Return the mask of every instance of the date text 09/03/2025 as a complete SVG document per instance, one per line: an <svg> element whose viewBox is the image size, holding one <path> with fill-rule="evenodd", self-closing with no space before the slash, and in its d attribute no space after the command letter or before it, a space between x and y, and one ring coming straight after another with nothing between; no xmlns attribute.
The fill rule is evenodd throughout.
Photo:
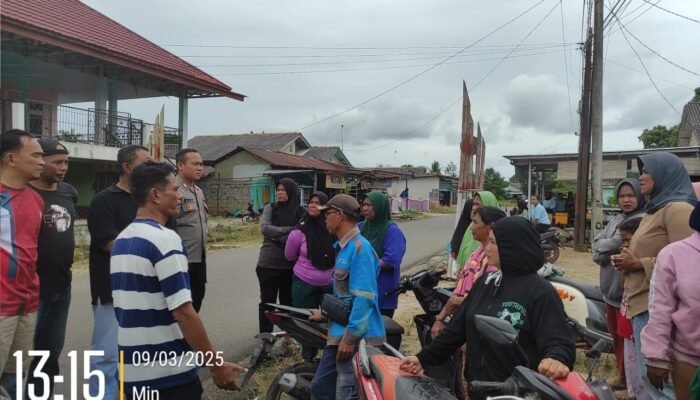
<svg viewBox="0 0 700 400"><path fill-rule="evenodd" d="M104 357L104 351L98 350L80 351L71 351L67 353L70 364L69 378L70 392L69 400L103 400L104 396L105 380L104 372L90 369L90 359ZM178 354L174 352L133 352L130 360L124 360L123 351L120 355L120 377L123 378L123 365L125 361L133 366L150 367L207 367L220 366L224 364L223 352L198 352L194 351ZM66 382L65 377L61 375L51 376L42 371L50 355L49 351L31 350L26 355L38 360L36 366L33 371L27 371L28 375L42 381L44 387L49 387L51 383L57 384ZM19 351L13 354L16 359L17 398L24 398L24 353ZM26 387L26 399L31 400L50 400L48 392L37 394L33 383L29 383ZM95 396L91 396L88 383L92 378L97 384L98 390ZM83 356L83 362L82 375L78 369L80 352ZM143 399L158 399L157 391L151 395L147 394ZM56 393L51 400L63 400L64 396ZM145 393L134 393L137 399ZM77 389L82 381L82 390ZM82 396L78 396L81 391Z"/></svg>

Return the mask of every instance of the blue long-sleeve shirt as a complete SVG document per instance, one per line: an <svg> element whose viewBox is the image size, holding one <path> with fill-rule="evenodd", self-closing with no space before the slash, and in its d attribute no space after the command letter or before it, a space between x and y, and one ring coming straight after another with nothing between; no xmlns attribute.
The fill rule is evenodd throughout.
<svg viewBox="0 0 700 400"><path fill-rule="evenodd" d="M405 237L397 224L391 224L387 230L385 239L383 245L383 254L381 259L391 269L381 269L378 278L378 291L379 295L378 302L380 309L398 309L398 293L386 297L386 293L398 287L400 282L401 264L406 251L406 241ZM362 230L362 223L357 225Z"/></svg>
<svg viewBox="0 0 700 400"><path fill-rule="evenodd" d="M379 260L374 250L367 240L361 235L359 229L355 228L335 244L337 251L336 261L333 276L334 295L352 305L348 325L344 326L331 320L327 345L336 345L342 340L348 343L356 343L363 338L371 345L378 345L385 342L385 334L383 321L379 310L378 299L377 277L379 273Z"/></svg>

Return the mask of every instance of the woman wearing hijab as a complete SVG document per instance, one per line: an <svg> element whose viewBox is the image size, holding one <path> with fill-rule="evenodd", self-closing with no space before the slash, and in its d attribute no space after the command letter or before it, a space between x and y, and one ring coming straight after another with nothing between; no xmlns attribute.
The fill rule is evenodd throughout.
<svg viewBox="0 0 700 400"><path fill-rule="evenodd" d="M623 289L619 273L611 263L611 256L619 253L623 244L618 229L623 222L634 217L641 217L646 201L642 194L638 179L626 179L617 184L617 202L622 212L613 218L592 242L593 261L600 265L600 285L606 305L606 313L609 331L613 339L614 351L616 360L617 376L609 383L616 390L625 390L624 350L624 338L617 334L617 323L623 295Z"/></svg>
<svg viewBox="0 0 700 400"><path fill-rule="evenodd" d="M400 279L400 266L406 251L406 240L400 229L391 219L390 203L388 198L383 192L369 192L362 203L362 214L366 220L358 225L362 234L371 244L380 260L380 272L378 278L378 288L379 294L378 303L382 315L392 317L398 305L398 293L389 296L385 293L398 287Z"/></svg>
<svg viewBox="0 0 700 400"><path fill-rule="evenodd" d="M465 234L468 228L471 223L471 212L473 204L473 199L467 199L463 207L462 212L459 219L450 242L451 257L456 260L457 258L457 254L460 248Z"/></svg>
<svg viewBox="0 0 700 400"><path fill-rule="evenodd" d="M575 344L568 328L562 302L553 286L537 274L537 270L544 264L544 254L539 243L539 235L528 221L518 216L503 218L494 224L486 251L489 262L497 266L498 270L478 280L468 297L455 314L450 324L428 345L416 356L407 356L401 365L402 370L413 373L419 373L423 367L443 362L460 347L466 343L468 349L465 375L466 381L505 381L510 375L514 366L500 364L498 354L494 354L483 337L477 332L474 321L476 315L496 317L510 322L518 334L518 341L528 358L529 367L553 379L565 377L573 366L575 358ZM472 400L483 399L475 393L469 393Z"/></svg>
<svg viewBox="0 0 700 400"><path fill-rule="evenodd" d="M465 231L461 245L457 254L457 264L460 269L464 267L468 259L471 255L480 245L479 241L474 239L471 228ZM476 209L484 206L491 207L499 207L498 201L493 193L489 191L482 191L475 194L470 215L470 219L473 220L475 211Z"/></svg>
<svg viewBox="0 0 700 400"><path fill-rule="evenodd" d="M486 255L486 249L493 224L499 220L506 217L504 211L495 207L481 207L476 210L474 219L470 227L474 238L481 243L481 246L474 251L468 260L465 266L459 273L457 277L457 285L453 291L453 295L440 313L435 318L435 322L432 327L431 333L432 337L436 337L445 327L444 322L446 318L450 317L464 300L471 290L474 284L482 275L497 269L494 265L490 264Z"/></svg>
<svg viewBox="0 0 700 400"><path fill-rule="evenodd" d="M694 231L687 225L696 200L689 176L681 160L671 153L662 152L643 155L638 158L641 191L649 199L645 208L646 213L633 237L628 250L623 248L620 254L612 256L612 261L616 268L624 273L624 286L627 304L627 315L632 321L634 339L641 373L645 389L652 399L673 399L672 389L667 384L662 392L647 379L646 359L641 351L641 333L649 319L649 284L657 257L660 251L669 244L689 237Z"/></svg>
<svg viewBox="0 0 700 400"><path fill-rule="evenodd" d="M652 385L662 389L670 374L677 400L691 400L690 387L695 371L700 365L700 330L697 325L700 318L700 297L697 290L700 285L700 221L700 202L697 202L688 225L695 231L689 238L670 244L659 253L652 276L650 291L650 320L642 332L641 339L642 352L647 357L647 375Z"/></svg>
<svg viewBox="0 0 700 400"><path fill-rule="evenodd" d="M277 303L279 297L279 304L292 305L292 269L294 264L285 258L285 245L288 236L295 228L304 214L304 209L299 205L298 186L292 179L284 178L278 182L276 189L277 202L264 208L260 221L263 243L260 250L256 271L260 287L259 324L260 332L272 332L273 324L264 316L264 303Z"/></svg>
<svg viewBox="0 0 700 400"><path fill-rule="evenodd" d="M333 246L336 238L328 232L325 223L325 215L317 208L326 204L329 199L325 193L318 191L312 194L309 200L306 214L301 220L297 228L290 233L285 246L285 255L288 261L295 262L293 269L292 302L294 307L313 309L317 308L321 305L324 294L333 293L332 278L333 269L335 262L335 250ZM303 359L310 361L315 357L316 351L312 349L302 348Z"/></svg>

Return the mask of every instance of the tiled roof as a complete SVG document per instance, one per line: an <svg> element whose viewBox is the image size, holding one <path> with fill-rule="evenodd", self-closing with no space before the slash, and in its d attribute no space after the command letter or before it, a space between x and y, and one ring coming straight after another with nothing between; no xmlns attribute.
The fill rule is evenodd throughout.
<svg viewBox="0 0 700 400"><path fill-rule="evenodd" d="M689 102L684 107L679 131L678 147L689 146L691 139L691 135L696 134L700 140L700 102Z"/></svg>
<svg viewBox="0 0 700 400"><path fill-rule="evenodd" d="M323 171L344 172L348 172L348 168L346 166L326 161L320 160L279 152L262 149L245 147L247 148L241 148L257 157L262 159L269 163L275 167L281 167L301 169L309 169Z"/></svg>
<svg viewBox="0 0 700 400"><path fill-rule="evenodd" d="M108 56L110 60L115 57L121 61L137 65L149 70L156 71L191 84L197 89L211 92L216 94L243 100L243 95L232 92L230 87L206 73L83 3L77 0L2 0L0 15L2 19L3 29L11 32L15 29L43 38L50 38L59 40L66 45L78 46L78 52L82 51L97 58Z"/></svg>
<svg viewBox="0 0 700 400"><path fill-rule="evenodd" d="M217 163L239 147L249 147L274 151L280 151L293 141L300 137L305 140L302 134L297 132L292 132L288 133L255 133L224 135L202 135L194 137L188 141L188 146L198 150L205 162L212 163Z"/></svg>

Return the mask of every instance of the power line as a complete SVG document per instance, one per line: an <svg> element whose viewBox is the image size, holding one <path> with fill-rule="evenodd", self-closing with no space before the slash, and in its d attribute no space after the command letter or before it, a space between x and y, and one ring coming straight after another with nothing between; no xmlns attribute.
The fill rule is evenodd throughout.
<svg viewBox="0 0 700 400"><path fill-rule="evenodd" d="M308 70L286 71L254 72L226 73L212 73L212 75L219 76L245 76L268 75L312 74L315 73L328 73L341 72L364 71L384 70L397 69L402 69L433 66L433 63L424 63L422 64L399 65L393 66L349 68ZM485 58L465 60L449 62L444 63L443 65L449 65L482 62L496 60L500 60L502 57ZM560 46L556 46L559 48L548 51L535 53L512 55L508 58L519 58L553 54L561 52ZM3 64L3 67L20 67L23 65L17 64ZM48 68L54 68L48 64L47 66L35 66L31 69ZM45 74L40 76L49 76ZM80 66L86 66L84 64Z"/></svg>
<svg viewBox="0 0 700 400"><path fill-rule="evenodd" d="M392 47L329 47L307 46L258 46L236 45L204 45L182 44L161 44L162 47L175 47L198 48L220 48L243 49L291 49L314 50L398 50L421 49L436 49L440 48L447 49L461 49L465 46L414 46ZM508 44L484 45L477 45L475 44L468 47L512 47ZM540 1L522 14L502 26L504 27L528 12L544 1ZM544 45L551 45L557 43L540 43Z"/></svg>
<svg viewBox="0 0 700 400"><path fill-rule="evenodd" d="M347 152L368 151L374 150L388 146L406 138L414 134L425 127L429 125L434 121L438 119L450 109L457 104L462 100L462 95L453 102L433 117L420 126L412 130L396 139L392 141L375 147L363 149L349 149L343 150Z"/></svg>
<svg viewBox="0 0 700 400"><path fill-rule="evenodd" d="M654 7L650 6L644 10L636 16L625 23L628 24L628 25L632 23L637 20L653 8ZM646 4L642 4L634 10L627 14L627 16L631 15L642 7ZM618 27L618 29L608 34L609 35L615 34L621 30L622 29ZM657 0L656 3L657 4L661 2L661 0Z"/></svg>
<svg viewBox="0 0 700 400"><path fill-rule="evenodd" d="M409 61L432 60L445 58L443 57L418 57L414 58L402 58L398 59L370 60L340 61L319 62L311 63L277 63L255 64L225 64L203 65L195 65L195 67L203 68L224 67L270 67L293 66L334 65L376 63L383 63ZM455 57L456 58L495 54L506 52L505 50L501 50L494 52L486 52L465 54ZM540 48L536 49L520 49L519 52L528 52L548 49L546 48ZM550 48L558 48L563 46L561 45L547 47Z"/></svg>
<svg viewBox="0 0 700 400"><path fill-rule="evenodd" d="M479 39L475 42L465 47L451 56L418 73L407 79L376 95L340 112L307 125L297 130L301 131L305 129L319 124L335 118L348 112L358 108L392 91L417 78L434 69L462 53L464 51L468 49L494 34L528 13L535 8L544 2L544 0L542 0L537 3L518 15Z"/></svg>
<svg viewBox="0 0 700 400"><path fill-rule="evenodd" d="M653 7L655 7L664 11L671 14L690 21L700 24L700 21L689 17L678 13L667 9L660 6L658 6L658 1L655 5L647 0L641 0L643 1L648 4L649 4Z"/></svg>
<svg viewBox="0 0 700 400"><path fill-rule="evenodd" d="M681 117L681 114L661 91L656 84L644 63L641 57L632 44L627 36L624 26L616 15L613 15L616 19L624 38L630 47L637 57L651 83L659 94L670 107Z"/></svg>
<svg viewBox="0 0 700 400"><path fill-rule="evenodd" d="M509 58L513 51L521 44L530 37L545 20L550 16L557 6L561 6L562 0L560 0L523 38L511 51L511 52L502 58L499 62L471 87L471 93L473 93L479 85L481 83L497 69L505 60ZM368 149L358 149L352 151L366 151L373 150L387 146L397 142L407 137L412 135L424 127L428 125L437 119L462 99L462 95L438 114L419 127L414 129L406 134L393 141Z"/></svg>
<svg viewBox="0 0 700 400"><path fill-rule="evenodd" d="M430 66L434 64L425 63L427 64L400 65L398 66L372 67L349 68L318 70L286 71L260 72L226 73L217 73L216 76L246 76L269 75L286 75L303 74L326 73L364 71L372 71L398 69L404 69ZM483 59L468 60L443 63L443 65L448 65L472 63L496 60L500 60L502 58L485 58ZM522 55L514 55L508 58L518 58L552 54L558 53L562 50L552 50L552 51Z"/></svg>
<svg viewBox="0 0 700 400"><path fill-rule="evenodd" d="M536 31L539 27L552 13L557 7L557 6L561 4L562 0L559 0L555 6L547 12L547 13L523 38L519 43L490 70L471 88L472 91L502 64L505 60L509 58L516 49Z"/></svg>
<svg viewBox="0 0 700 400"><path fill-rule="evenodd" d="M568 58L566 48L565 26L564 19L563 3L560 2L561 25L562 31L562 47L564 50L564 65L565 69L566 85L568 101L568 105L571 127L573 132L577 131L576 130L574 124L573 114L571 102L571 98L569 78L568 74L569 72L568 62Z"/></svg>
<svg viewBox="0 0 700 400"><path fill-rule="evenodd" d="M654 54L665 61L674 66L686 72L694 75L700 77L700 74L686 68L670 60L659 53L650 47L633 34L624 24L621 24L622 28L623 29L638 42Z"/></svg>
<svg viewBox="0 0 700 400"><path fill-rule="evenodd" d="M645 74L645 72L641 70L625 65L610 59L606 59L605 61L615 65L619 67L627 69L641 74ZM657 80L664 81L671 84L688 89L692 90L695 88L686 85L663 78L662 77L654 76Z"/></svg>
<svg viewBox="0 0 700 400"><path fill-rule="evenodd" d="M254 59L275 58L333 58L366 57L412 56L421 55L437 55L452 54L454 51L438 51L436 52L422 52L400 53L388 53L356 54L351 53L343 54L307 54L301 55L297 54L257 55L243 54L226 55L218 54L204 55L200 54L196 55L176 55L182 58L250 58ZM481 51L485 54L496 52L503 52L507 48L513 47L515 45L483 45L473 47L485 49ZM558 46L558 44L541 43L543 44L529 44L522 46L533 50ZM577 43L567 43L567 45L574 45Z"/></svg>

